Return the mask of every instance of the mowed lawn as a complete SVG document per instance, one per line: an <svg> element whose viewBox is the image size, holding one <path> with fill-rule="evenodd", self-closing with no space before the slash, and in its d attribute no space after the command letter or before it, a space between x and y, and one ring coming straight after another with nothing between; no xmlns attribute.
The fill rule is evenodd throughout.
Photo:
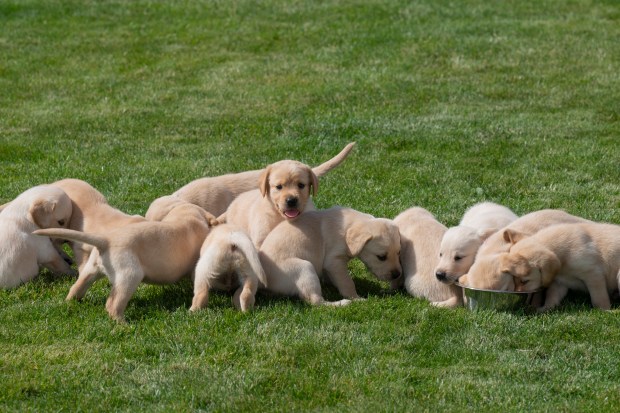
<svg viewBox="0 0 620 413"><path fill-rule="evenodd" d="M484 199L507 205L520 215L542 208L559 208L589 219L620 224L620 4L616 1L500 1L276 0L186 1L2 0L0 4L0 205L32 186L68 177L86 180L106 195L112 205L130 214L144 214L151 201L197 178L260 168L285 157L317 166L352 141L358 142L349 159L322 179L315 202L319 208L341 205L389 218L414 205L424 206L446 225L456 225L466 208ZM235 311L227 294L214 293L206 311L188 314L193 289L189 281L171 286L142 285L126 308L127 326L110 321L103 307L110 287L106 280L97 281L81 303L63 301L74 279L43 273L33 282L0 294L0 411L515 411L617 411L620 404L620 300L607 312L592 309L587 295L573 292L557 310L545 315L438 309L374 279L359 261L351 261L350 270L360 294L368 299L343 308L312 308L296 299L258 294L256 310L246 315ZM325 284L324 293L330 299L340 298L334 288Z"/></svg>

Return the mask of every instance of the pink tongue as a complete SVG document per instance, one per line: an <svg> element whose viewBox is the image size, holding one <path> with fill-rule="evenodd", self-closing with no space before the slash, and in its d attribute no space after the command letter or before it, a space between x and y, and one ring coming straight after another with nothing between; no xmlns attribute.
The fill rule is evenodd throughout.
<svg viewBox="0 0 620 413"><path fill-rule="evenodd" d="M297 217L300 213L297 209L290 209L292 210L288 210L284 211L284 214L289 218L293 218Z"/></svg>

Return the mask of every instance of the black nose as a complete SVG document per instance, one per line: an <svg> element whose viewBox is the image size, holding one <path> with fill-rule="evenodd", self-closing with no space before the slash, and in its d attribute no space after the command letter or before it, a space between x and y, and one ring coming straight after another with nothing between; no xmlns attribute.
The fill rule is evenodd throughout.
<svg viewBox="0 0 620 413"><path fill-rule="evenodd" d="M395 270L391 272L391 276L393 280L394 280L398 279L401 275L401 272L397 270Z"/></svg>
<svg viewBox="0 0 620 413"><path fill-rule="evenodd" d="M441 271L437 271L435 275L436 275L436 278L440 281L445 281L447 279L447 275L446 272Z"/></svg>
<svg viewBox="0 0 620 413"><path fill-rule="evenodd" d="M290 197L286 199L286 205L289 207L296 207L298 202L298 198L296 197Z"/></svg>

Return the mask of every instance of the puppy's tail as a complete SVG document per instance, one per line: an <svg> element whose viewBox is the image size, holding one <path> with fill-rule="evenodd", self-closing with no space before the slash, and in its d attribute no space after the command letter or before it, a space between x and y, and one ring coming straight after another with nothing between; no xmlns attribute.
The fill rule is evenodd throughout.
<svg viewBox="0 0 620 413"><path fill-rule="evenodd" d="M47 236L53 238L60 238L80 242L94 246L102 252L108 249L109 244L108 240L101 236L91 233L86 233L84 232L61 228L49 228L45 229L40 229L32 232L37 235Z"/></svg>
<svg viewBox="0 0 620 413"><path fill-rule="evenodd" d="M257 250L247 235L242 232L234 231L230 237L231 248L237 251L244 256L250 267L250 268L264 287L267 287L267 278L259 258Z"/></svg>
<svg viewBox="0 0 620 413"><path fill-rule="evenodd" d="M344 147L339 154L327 161L318 166L312 168L312 170L318 178L324 175L332 169L340 165L344 161L355 145L355 142L351 142Z"/></svg>

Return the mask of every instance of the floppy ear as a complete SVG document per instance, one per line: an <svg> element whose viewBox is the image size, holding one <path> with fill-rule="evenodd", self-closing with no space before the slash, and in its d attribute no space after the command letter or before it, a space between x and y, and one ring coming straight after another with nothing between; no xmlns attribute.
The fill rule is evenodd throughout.
<svg viewBox="0 0 620 413"><path fill-rule="evenodd" d="M52 201L44 199L38 199L32 203L29 209L29 219L34 223L40 228L46 228L50 226L50 217L57 205L57 201Z"/></svg>
<svg viewBox="0 0 620 413"><path fill-rule="evenodd" d="M531 267L527 259L520 255L516 254L504 253L499 258L501 272L505 272L509 273L518 278L522 278L528 275L531 271Z"/></svg>
<svg viewBox="0 0 620 413"><path fill-rule="evenodd" d="M347 230L345 235L346 243L349 255L353 257L359 255L366 244L372 237L372 234L364 229L361 225L354 225Z"/></svg>
<svg viewBox="0 0 620 413"><path fill-rule="evenodd" d="M265 197L269 192L270 187L269 186L269 178L271 167L272 166L268 166L263 172L259 178L259 188L263 197Z"/></svg>
<svg viewBox="0 0 620 413"><path fill-rule="evenodd" d="M205 210L204 212L204 216L207 222L210 227L220 224L220 221L214 215L209 212Z"/></svg>
<svg viewBox="0 0 620 413"><path fill-rule="evenodd" d="M458 279L458 283L462 285L467 285L468 283L468 276L469 275L465 274Z"/></svg>
<svg viewBox="0 0 620 413"><path fill-rule="evenodd" d="M477 231L477 234L481 241L484 241L493 234L498 231L498 228L488 228L486 229L481 229Z"/></svg>
<svg viewBox="0 0 620 413"><path fill-rule="evenodd" d="M514 245L514 244L523 239L527 237L527 234L511 229L505 229L503 233L503 237L505 241Z"/></svg>
<svg viewBox="0 0 620 413"><path fill-rule="evenodd" d="M311 188L311 192L313 196L316 196L316 194L318 190L319 182L318 183L318 178L311 168L308 168L309 178L310 176Z"/></svg>
<svg viewBox="0 0 620 413"><path fill-rule="evenodd" d="M543 286L549 286L555 277L555 276L560 269L561 263L557 256L552 252L547 250L545 251L541 251L542 254L540 258L540 266L542 279L541 281Z"/></svg>

